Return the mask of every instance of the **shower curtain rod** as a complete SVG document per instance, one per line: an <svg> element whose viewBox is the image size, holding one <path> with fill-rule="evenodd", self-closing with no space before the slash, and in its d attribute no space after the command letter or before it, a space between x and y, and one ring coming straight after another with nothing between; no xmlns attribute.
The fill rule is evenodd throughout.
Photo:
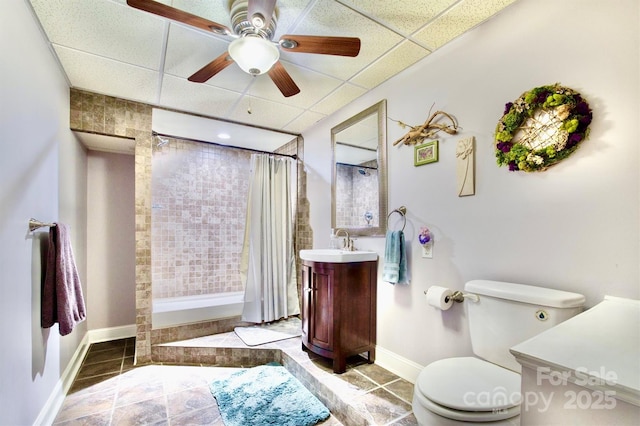
<svg viewBox="0 0 640 426"><path fill-rule="evenodd" d="M340 165L348 167L360 168L365 169L377 170L378 169L377 167L358 165L350 164L348 163L336 162L336 165Z"/></svg>
<svg viewBox="0 0 640 426"><path fill-rule="evenodd" d="M205 143L227 148L238 149L256 153L260 153L279 156L289 157L294 159L298 159L296 154L285 154L254 149L229 145L213 142L194 139L178 136L161 133L156 132L152 132L152 136L157 136L170 138L188 141L193 142Z"/></svg>

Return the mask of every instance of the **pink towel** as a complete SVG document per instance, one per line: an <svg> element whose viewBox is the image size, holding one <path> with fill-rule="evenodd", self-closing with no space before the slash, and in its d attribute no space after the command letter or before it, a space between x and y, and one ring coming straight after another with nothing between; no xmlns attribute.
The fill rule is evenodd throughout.
<svg viewBox="0 0 640 426"><path fill-rule="evenodd" d="M86 318L85 307L82 290L66 225L57 223L49 229L49 244L42 299L41 324L43 328L50 328L58 321L60 335L66 335L71 333L76 324L80 323Z"/></svg>

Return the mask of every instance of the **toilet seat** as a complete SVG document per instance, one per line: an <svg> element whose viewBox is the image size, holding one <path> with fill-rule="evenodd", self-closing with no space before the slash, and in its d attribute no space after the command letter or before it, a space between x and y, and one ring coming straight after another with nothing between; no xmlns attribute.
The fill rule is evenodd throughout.
<svg viewBox="0 0 640 426"><path fill-rule="evenodd" d="M460 357L440 360L432 363L423 369L418 378L416 385L416 396L422 406L435 413L448 418L456 420L482 422L495 421L505 419L519 415L521 398L520 393L520 374L474 357Z"/></svg>

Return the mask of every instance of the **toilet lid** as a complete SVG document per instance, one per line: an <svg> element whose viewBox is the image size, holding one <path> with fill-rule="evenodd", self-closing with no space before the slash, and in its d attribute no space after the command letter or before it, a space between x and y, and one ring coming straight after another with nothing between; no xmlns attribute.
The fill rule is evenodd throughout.
<svg viewBox="0 0 640 426"><path fill-rule="evenodd" d="M519 374L496 365L473 357L460 357L440 360L430 364L422 370L417 381L417 385L421 393L430 400L446 407L463 411L495 411L504 410L519 405L521 401L520 386L521 381Z"/></svg>

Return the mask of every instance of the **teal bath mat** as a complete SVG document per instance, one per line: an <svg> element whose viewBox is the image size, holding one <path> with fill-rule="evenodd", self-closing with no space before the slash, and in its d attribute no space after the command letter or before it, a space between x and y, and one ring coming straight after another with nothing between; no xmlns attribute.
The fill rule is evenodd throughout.
<svg viewBox="0 0 640 426"><path fill-rule="evenodd" d="M237 372L222 380L216 380L211 383L210 389L218 404L223 421L226 426L311 426L328 418L330 414L328 409L283 367L278 364L274 363L267 365L255 367Z"/></svg>

